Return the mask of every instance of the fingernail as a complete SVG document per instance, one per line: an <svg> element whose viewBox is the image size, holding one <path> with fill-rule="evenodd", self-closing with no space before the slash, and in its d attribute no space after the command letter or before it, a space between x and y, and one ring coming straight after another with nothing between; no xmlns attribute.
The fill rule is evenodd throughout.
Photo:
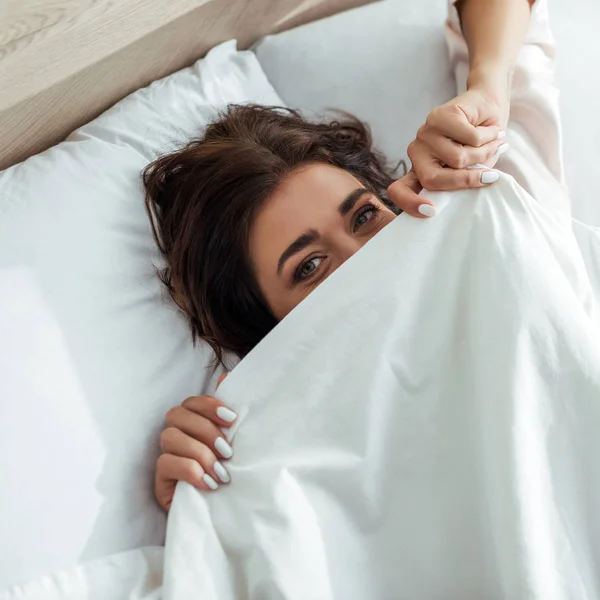
<svg viewBox="0 0 600 600"><path fill-rule="evenodd" d="M434 206L427 204L421 204L418 208L418 212L423 215L427 217L434 217L436 214L436 210Z"/></svg>
<svg viewBox="0 0 600 600"><path fill-rule="evenodd" d="M218 437L215 442L215 447L218 452L225 458L229 458L233 455L233 451L231 446L221 437Z"/></svg>
<svg viewBox="0 0 600 600"><path fill-rule="evenodd" d="M206 484L211 490L215 490L219 487L217 483L210 475L206 474L204 474L203 479Z"/></svg>
<svg viewBox="0 0 600 600"><path fill-rule="evenodd" d="M221 482L226 483L230 482L230 476L226 469L221 463L217 461L214 465L213 468L217 476Z"/></svg>
<svg viewBox="0 0 600 600"><path fill-rule="evenodd" d="M501 139L506 137L506 131L502 130L500 130L497 134L497 138L495 139Z"/></svg>
<svg viewBox="0 0 600 600"><path fill-rule="evenodd" d="M482 173L480 179L481 183L486 184L492 183L497 181L499 178L499 172L496 170L487 170Z"/></svg>
<svg viewBox="0 0 600 600"><path fill-rule="evenodd" d="M218 417L225 421L229 422L233 422L237 417L236 413L232 410L228 408L223 406L219 406L216 411Z"/></svg>
<svg viewBox="0 0 600 600"><path fill-rule="evenodd" d="M506 152L510 147L511 146L507 143L502 143L497 149L495 155L498 156Z"/></svg>
<svg viewBox="0 0 600 600"><path fill-rule="evenodd" d="M469 169L487 169L489 168L485 165L480 163L475 163L477 164L470 165L465 168Z"/></svg>

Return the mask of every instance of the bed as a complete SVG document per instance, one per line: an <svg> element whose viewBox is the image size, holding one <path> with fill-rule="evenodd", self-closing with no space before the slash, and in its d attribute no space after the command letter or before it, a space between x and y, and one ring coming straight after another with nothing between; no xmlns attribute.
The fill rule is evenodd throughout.
<svg viewBox="0 0 600 600"><path fill-rule="evenodd" d="M149 0L124 3L113 0L10 0L0 7L0 133L0 295L0 455L0 481L7 482L0 519L0 590L36 579L4 597L43 598L40 590L59 589L67 579L43 575L88 562L96 580L108 581L96 598L110 598L110 565L93 562L109 554L120 553L111 568L135 564L150 583L160 570L166 518L152 499L152 472L159 449L157 441L166 410L190 395L213 389L220 372L208 367L211 356L205 346L191 346L185 322L167 301L154 276L158 261L141 201L139 171L154 155L182 142L214 115L214 105L248 100L291 105L313 113L332 108L349 109L371 124L377 143L394 162L405 158L405 148L427 112L456 91L441 31L446 5L440 0L366 2L359 0L182 0L173 4ZM593 177L600 126L582 118L581 102L593 104L594 95L581 98L585 86L600 87L598 76L582 58L579 76L570 53L575 27L591 27L600 9L590 0L585 23L570 11L567 0L554 1L554 25L559 44L558 79L562 87L566 167L575 217L600 226L600 212L594 200L600 195L600 182ZM387 96L373 101L372 91L389 84ZM598 51L593 36L588 35L586 57ZM63 598L77 598L80 590L63 588ZM56 160L66 169L52 173ZM204 62L196 61L217 45ZM155 81L133 97L127 95Z"/></svg>

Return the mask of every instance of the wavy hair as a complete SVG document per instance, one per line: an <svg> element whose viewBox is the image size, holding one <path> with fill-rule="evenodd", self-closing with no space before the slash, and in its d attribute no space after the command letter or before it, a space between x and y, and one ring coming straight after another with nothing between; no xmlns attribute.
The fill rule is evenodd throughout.
<svg viewBox="0 0 600 600"><path fill-rule="evenodd" d="M194 343L199 337L209 343L222 363L224 349L244 357L277 323L257 284L248 250L249 231L257 212L286 176L303 164L324 163L349 171L369 189L387 202L386 190L394 178L383 156L373 148L370 131L361 121L343 112L339 120L325 123L311 122L295 110L254 105L232 105L207 127L202 136L192 140L182 149L158 158L143 171L145 199L155 239L166 264L158 272L171 296L187 317Z"/></svg>

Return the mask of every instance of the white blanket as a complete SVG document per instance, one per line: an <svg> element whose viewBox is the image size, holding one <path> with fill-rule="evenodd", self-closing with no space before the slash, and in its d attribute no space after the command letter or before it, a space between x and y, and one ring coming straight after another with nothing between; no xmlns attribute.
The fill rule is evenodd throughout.
<svg viewBox="0 0 600 600"><path fill-rule="evenodd" d="M485 190L433 195L439 215L427 221L401 215L294 310L228 377L218 394L240 414L233 436L236 455L228 465L234 482L213 494L203 494L181 482L170 515L163 579L163 548L145 548L97 560L1 593L0 600L406 600L469 599L591 600L600 598L600 442L595 432L600 424L600 232L557 216L530 198L510 177Z"/></svg>
<svg viewBox="0 0 600 600"><path fill-rule="evenodd" d="M164 548L160 547L145 547L104 557L53 573L23 585L19 585L5 591L0 591L0 600L159 600L163 598L162 589Z"/></svg>
<svg viewBox="0 0 600 600"><path fill-rule="evenodd" d="M401 215L294 310L230 375L218 392L240 415L233 437L235 454L229 465L233 484L207 495L180 483L168 524L164 588L166 600L332 600L534 599L544 600L600 598L600 435L600 319L594 290L600 290L598 236L576 224L585 261L569 221L561 220L527 195L510 177L486 190L434 195L439 215L427 221Z"/></svg>

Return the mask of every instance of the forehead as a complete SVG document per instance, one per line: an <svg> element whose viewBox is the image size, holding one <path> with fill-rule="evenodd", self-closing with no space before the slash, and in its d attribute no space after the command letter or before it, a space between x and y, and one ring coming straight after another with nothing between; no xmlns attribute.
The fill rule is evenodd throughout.
<svg viewBox="0 0 600 600"><path fill-rule="evenodd" d="M357 188L363 186L352 174L342 169L327 164L313 163L299 168L290 173L268 200L258 216L256 225L260 228L276 224L280 227L286 223L300 225L310 223L310 227L314 228L325 215L332 216L332 209L336 210L347 194ZM299 228L294 227L294 232Z"/></svg>
<svg viewBox="0 0 600 600"><path fill-rule="evenodd" d="M249 248L252 261L259 272L265 269L273 270L282 252L299 237L310 230L315 230L326 236L331 231L335 231L342 221L338 208L348 194L362 185L354 176L345 170L321 163L313 163L301 167L293 171L278 187L255 217L250 231Z"/></svg>
<svg viewBox="0 0 600 600"><path fill-rule="evenodd" d="M352 189L363 186L349 171L327 164L319 163L311 163L300 167L290 173L273 195L275 199L280 195L289 197L296 196L304 196L308 193L314 194L324 200L336 198L336 193L343 194Z"/></svg>

